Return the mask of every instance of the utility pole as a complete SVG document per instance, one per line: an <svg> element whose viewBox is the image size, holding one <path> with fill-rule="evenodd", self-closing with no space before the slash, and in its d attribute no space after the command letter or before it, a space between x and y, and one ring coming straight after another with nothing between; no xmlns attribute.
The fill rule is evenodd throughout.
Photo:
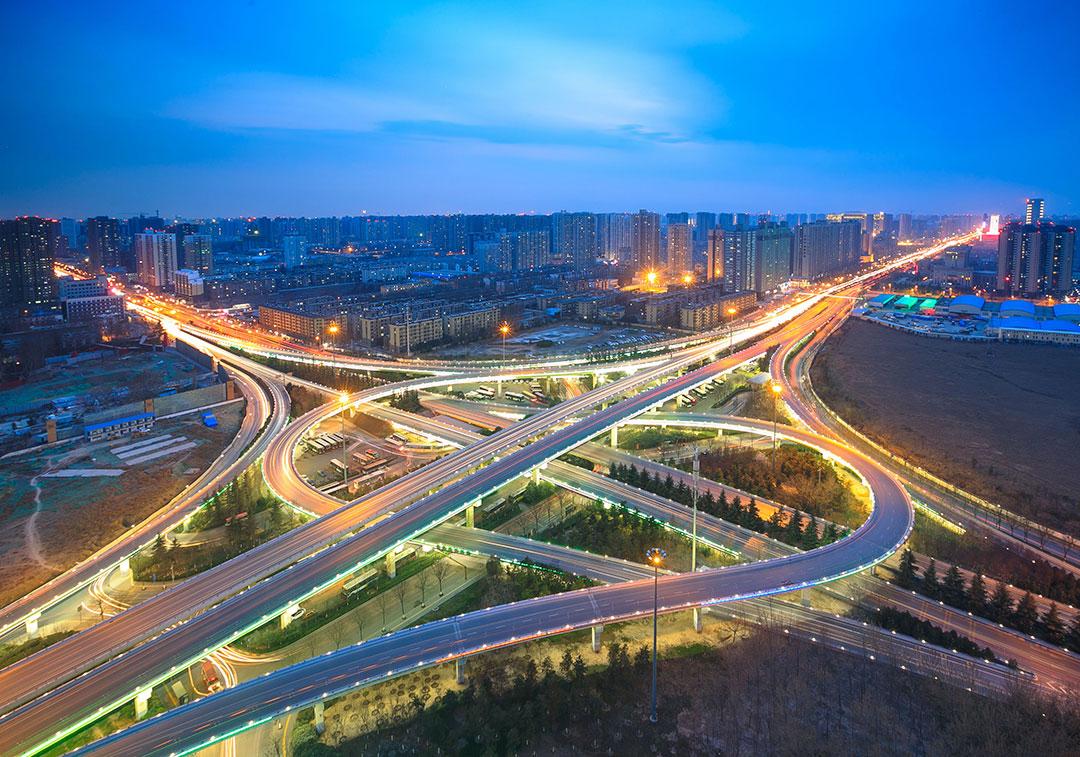
<svg viewBox="0 0 1080 757"><path fill-rule="evenodd" d="M657 672L658 668L657 657L658 615L658 569L667 554L663 549L655 547L648 550L646 554L647 560L654 568L654 598L652 668L651 691L651 703L650 722L654 724L658 722L657 709Z"/></svg>

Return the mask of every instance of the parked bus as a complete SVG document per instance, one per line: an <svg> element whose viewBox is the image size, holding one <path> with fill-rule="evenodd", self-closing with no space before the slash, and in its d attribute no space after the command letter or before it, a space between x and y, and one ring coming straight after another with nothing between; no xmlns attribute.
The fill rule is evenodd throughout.
<svg viewBox="0 0 1080 757"><path fill-rule="evenodd" d="M481 386L475 390L475 393L481 397L486 399L490 399L495 397L495 391L489 387L485 386Z"/></svg>
<svg viewBox="0 0 1080 757"><path fill-rule="evenodd" d="M516 392L511 391L507 391L504 395L506 399L522 402L526 401L528 399L523 394Z"/></svg>
<svg viewBox="0 0 1080 757"><path fill-rule="evenodd" d="M346 467L344 463L339 460L335 458L331 460L332 466L340 472L344 473L346 471Z"/></svg>
<svg viewBox="0 0 1080 757"><path fill-rule="evenodd" d="M362 474L366 475L369 474L382 471L388 466L388 460L381 458L363 464L360 469Z"/></svg>
<svg viewBox="0 0 1080 757"><path fill-rule="evenodd" d="M386 436L386 441L390 442L397 445L402 445L407 443L407 439L399 433L394 433L387 437Z"/></svg>
<svg viewBox="0 0 1080 757"><path fill-rule="evenodd" d="M363 591L378 576L379 572L377 569L369 569L349 580L344 583L342 587L342 595L346 600L351 598Z"/></svg>

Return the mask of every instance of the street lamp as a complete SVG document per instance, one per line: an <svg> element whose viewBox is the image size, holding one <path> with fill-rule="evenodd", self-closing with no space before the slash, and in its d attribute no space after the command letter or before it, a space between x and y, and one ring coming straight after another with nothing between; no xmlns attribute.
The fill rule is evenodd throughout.
<svg viewBox="0 0 1080 757"><path fill-rule="evenodd" d="M728 316L729 347L729 352L731 352L733 348L733 325L732 321L737 312L737 308L730 306L725 311Z"/></svg>
<svg viewBox="0 0 1080 757"><path fill-rule="evenodd" d="M327 328L327 333L329 333L332 339L332 369L335 381L337 378L336 359L337 345L337 335L340 329L337 323L331 323Z"/></svg>
<svg viewBox="0 0 1080 757"><path fill-rule="evenodd" d="M651 705L650 722L657 723L657 641L658 615L658 570L667 554L662 548L653 547L646 552L647 562L654 567L654 598L653 631L652 668L651 695Z"/></svg>
<svg viewBox="0 0 1080 757"><path fill-rule="evenodd" d="M776 478L777 433L778 408L782 389L779 383L774 381L770 383L769 387L772 395L773 403L773 425L772 456L773 478Z"/></svg>
<svg viewBox="0 0 1080 757"><path fill-rule="evenodd" d="M511 328L508 323L505 322L500 325L498 330L501 336L502 344L502 360L505 366L506 360L506 339L511 332Z"/></svg>
<svg viewBox="0 0 1080 757"><path fill-rule="evenodd" d="M346 436L345 421L345 412L349 399L349 395L343 392L338 398L342 406L340 414L341 416L342 454L344 459L344 480L346 495L348 497L348 468L349 464L348 453L348 444Z"/></svg>

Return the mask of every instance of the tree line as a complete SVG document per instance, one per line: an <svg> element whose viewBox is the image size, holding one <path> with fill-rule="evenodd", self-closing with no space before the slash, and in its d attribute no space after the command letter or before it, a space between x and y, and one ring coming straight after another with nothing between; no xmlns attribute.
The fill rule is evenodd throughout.
<svg viewBox="0 0 1080 757"><path fill-rule="evenodd" d="M1076 652L1080 652L1080 613L1075 616L1072 623L1067 625L1056 602L1052 601L1041 615L1031 591L1025 591L1017 601L1004 581L998 581L995 589L990 592L981 574L975 572L970 581L965 580L955 564L951 566L943 577L939 577L935 560L931 559L921 574L910 549L905 549L900 560L897 582L902 587L916 591L958 609L963 610Z"/></svg>
<svg viewBox="0 0 1080 757"><path fill-rule="evenodd" d="M729 500L725 491L717 499L710 491L706 491L697 497L697 505L700 510L721 519L769 536L797 548L808 550L831 543L848 534L849 530L829 522L822 529L815 515L804 517L798 512L781 506L767 519L762 518L755 498L751 496L747 502L737 495ZM612 478L690 507L693 502L693 491L683 480L676 482L670 474L662 479L658 473L650 473L633 465L614 463L609 468L609 474Z"/></svg>

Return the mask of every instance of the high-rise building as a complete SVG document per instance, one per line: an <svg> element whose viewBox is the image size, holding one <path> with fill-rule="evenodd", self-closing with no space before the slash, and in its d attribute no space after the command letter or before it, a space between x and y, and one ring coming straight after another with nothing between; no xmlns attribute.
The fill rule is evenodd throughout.
<svg viewBox="0 0 1080 757"><path fill-rule="evenodd" d="M751 289L759 293L776 290L791 278L791 265L794 234L791 228L782 223L769 222L757 226L753 231L753 265Z"/></svg>
<svg viewBox="0 0 1080 757"><path fill-rule="evenodd" d="M57 239L61 238L58 221L36 217L21 217L11 220L0 221L0 307L28 311L48 306L56 301L57 286L53 270L54 253Z"/></svg>
<svg viewBox="0 0 1080 757"><path fill-rule="evenodd" d="M691 229L689 223L678 222L669 224L667 230L667 260L669 272L676 277L693 271Z"/></svg>
<svg viewBox="0 0 1080 757"><path fill-rule="evenodd" d="M554 264L572 266L579 271L593 265L598 255L596 215L586 212L569 213L564 211L552 215L552 255Z"/></svg>
<svg viewBox="0 0 1080 757"><path fill-rule="evenodd" d="M551 255L550 242L550 233L545 230L500 232L497 253L498 257L491 269L505 272L529 270L534 270L550 264Z"/></svg>
<svg viewBox="0 0 1080 757"><path fill-rule="evenodd" d="M604 260L629 265L632 260L632 216L627 213L608 213L598 215L598 242L601 256Z"/></svg>
<svg viewBox="0 0 1080 757"><path fill-rule="evenodd" d="M660 215L643 209L632 216L631 229L631 265L638 270L649 270L658 268L660 260Z"/></svg>
<svg viewBox="0 0 1080 757"><path fill-rule="evenodd" d="M898 237L899 241L904 242L912 241L912 217L910 213L902 213L899 215L898 228Z"/></svg>
<svg viewBox="0 0 1080 757"><path fill-rule="evenodd" d="M213 271L213 261L212 236L205 234L198 233L185 235L183 242L185 266L187 270L193 270L203 275L211 275Z"/></svg>
<svg viewBox="0 0 1080 757"><path fill-rule="evenodd" d="M173 286L177 262L176 234L157 231L135 234L135 245L138 280L146 286L158 288L168 288Z"/></svg>
<svg viewBox="0 0 1080 757"><path fill-rule="evenodd" d="M1031 224L1014 222L1003 225L998 240L998 260L997 289L1007 294L1022 296L1051 294L1064 292L1072 288L1072 273L1075 245L1075 228L1044 221Z"/></svg>
<svg viewBox="0 0 1080 757"><path fill-rule="evenodd" d="M723 282L725 278L724 257L725 241L725 233L723 229L717 227L709 231L707 241L706 264L706 281L710 283Z"/></svg>
<svg viewBox="0 0 1080 757"><path fill-rule="evenodd" d="M115 219L102 216L87 219L85 223L88 264L88 268L91 273L96 273L105 268L121 266L121 248L119 222Z"/></svg>
<svg viewBox="0 0 1080 757"><path fill-rule="evenodd" d="M731 230L724 230L721 236L723 243L723 254L722 271L724 291L729 292L746 291L752 289L753 259L753 230L745 227Z"/></svg>
<svg viewBox="0 0 1080 757"><path fill-rule="evenodd" d="M732 292L750 290L760 293L776 290L791 277L791 263L794 234L786 224L768 222L753 228L743 227L724 232L723 278L725 291Z"/></svg>
<svg viewBox="0 0 1080 757"><path fill-rule="evenodd" d="M1045 209L1044 199L1040 198L1028 198L1026 201L1025 224L1033 224L1038 223L1044 219Z"/></svg>
<svg viewBox="0 0 1080 757"><path fill-rule="evenodd" d="M304 260L307 247L306 238L299 235L287 235L282 238L282 243L284 255L284 264L286 269L293 269L302 265Z"/></svg>
<svg viewBox="0 0 1080 757"><path fill-rule="evenodd" d="M799 278L811 280L833 273L851 270L858 267L861 248L861 230L857 220L831 222L827 221L817 221L796 227L792 268L792 274Z"/></svg>

